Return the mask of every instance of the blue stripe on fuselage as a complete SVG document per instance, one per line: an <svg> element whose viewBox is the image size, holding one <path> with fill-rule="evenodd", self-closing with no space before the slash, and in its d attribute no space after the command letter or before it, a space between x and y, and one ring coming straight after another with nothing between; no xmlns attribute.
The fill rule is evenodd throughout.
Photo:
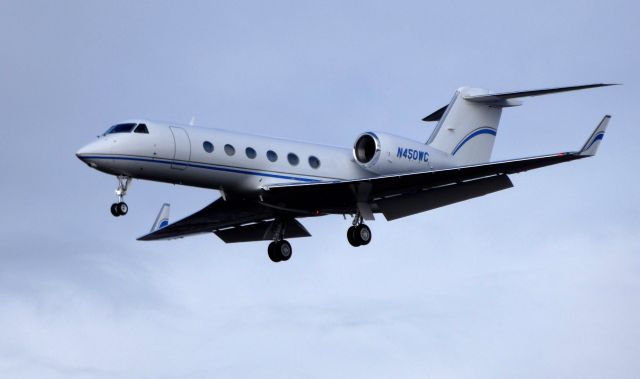
<svg viewBox="0 0 640 379"><path fill-rule="evenodd" d="M322 180L299 177L261 172L226 167L222 167L208 164L199 164L188 162L168 160L133 157L117 156L106 155L94 156L89 155L80 157L83 159L106 159L121 160L136 161L174 165L193 167L217 171L227 172L250 175L269 177L288 180L293 180L310 183L317 182L322 182Z"/></svg>

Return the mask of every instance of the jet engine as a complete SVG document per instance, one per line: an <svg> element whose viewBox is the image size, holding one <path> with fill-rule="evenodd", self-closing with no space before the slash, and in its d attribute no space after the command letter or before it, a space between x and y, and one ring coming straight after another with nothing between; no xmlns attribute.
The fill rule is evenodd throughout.
<svg viewBox="0 0 640 379"><path fill-rule="evenodd" d="M416 141L384 133L367 132L362 134L356 139L353 149L353 155L356 162L365 169L373 173L380 175L385 175L399 173L421 171L426 171L430 169L430 156L431 150L426 144Z"/></svg>

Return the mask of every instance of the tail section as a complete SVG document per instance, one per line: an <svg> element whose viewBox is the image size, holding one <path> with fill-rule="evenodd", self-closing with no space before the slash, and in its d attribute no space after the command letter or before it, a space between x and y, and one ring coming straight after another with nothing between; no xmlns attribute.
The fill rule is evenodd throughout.
<svg viewBox="0 0 640 379"><path fill-rule="evenodd" d="M484 163L490 160L501 115L502 108L522 105L520 101L514 99L525 97L535 96L607 86L613 84L591 84L585 85L514 92L492 93L484 89L464 87L458 89L449 105L441 108L422 120L427 121L439 121L427 143L432 147L450 155L456 165L464 165ZM594 134L592 144L583 148L585 155L594 154L601 136ZM602 131L606 128L606 123L603 119L604 125Z"/></svg>
<svg viewBox="0 0 640 379"><path fill-rule="evenodd" d="M463 87L457 90L452 100L443 113L433 133L427 142L430 146L451 155L458 165L488 162L490 159L502 111L502 106L509 106L518 105L514 103L501 102L505 105L495 105L469 101L464 97L488 94L486 90Z"/></svg>
<svg viewBox="0 0 640 379"><path fill-rule="evenodd" d="M169 225L170 204L166 203L162 205L162 206L150 231L151 233L163 228Z"/></svg>

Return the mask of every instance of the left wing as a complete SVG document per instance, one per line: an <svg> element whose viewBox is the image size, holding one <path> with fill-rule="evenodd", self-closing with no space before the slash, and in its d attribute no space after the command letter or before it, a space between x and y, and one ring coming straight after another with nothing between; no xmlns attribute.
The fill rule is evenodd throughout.
<svg viewBox="0 0 640 379"><path fill-rule="evenodd" d="M374 212L382 212L387 219L395 219L511 187L511 183L506 175L525 171L593 156L602 139L610 117L608 115L603 118L580 151L555 154L459 167L423 172L385 176L354 180L313 183L276 185L268 188L263 195L264 202L281 208L307 212L311 214L326 213L354 213L358 210L362 211L361 204L365 204Z"/></svg>
<svg viewBox="0 0 640 379"><path fill-rule="evenodd" d="M479 180L498 177L587 157L574 152L549 155L469 166L433 171L377 177L357 180L271 186L262 196L265 203L301 212L316 213L355 213L358 202L375 203L380 209L374 207L373 211L383 211L384 203L399 196L407 196L437 189L447 188L451 189L455 186L468 185ZM507 188L511 186L505 182L499 186Z"/></svg>

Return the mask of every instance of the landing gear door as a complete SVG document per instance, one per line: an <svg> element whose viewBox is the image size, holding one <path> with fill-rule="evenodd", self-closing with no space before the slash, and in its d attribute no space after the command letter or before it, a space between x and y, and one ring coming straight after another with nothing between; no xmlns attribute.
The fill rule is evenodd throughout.
<svg viewBox="0 0 640 379"><path fill-rule="evenodd" d="M187 168L187 165L190 159L191 150L191 146L189 137L185 129L171 126L170 129L173 135L174 141L174 153L173 160L171 166L174 169L183 170Z"/></svg>

